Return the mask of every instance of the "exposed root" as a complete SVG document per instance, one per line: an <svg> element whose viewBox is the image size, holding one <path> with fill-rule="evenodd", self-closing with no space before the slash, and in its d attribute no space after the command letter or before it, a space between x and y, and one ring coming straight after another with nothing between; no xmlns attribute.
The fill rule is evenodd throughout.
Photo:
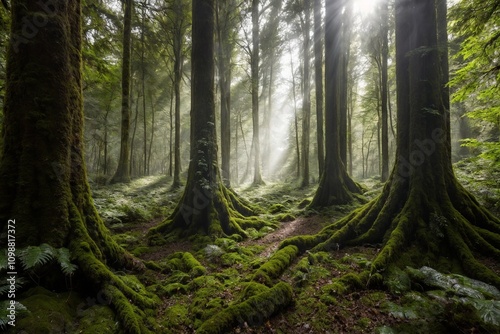
<svg viewBox="0 0 500 334"><path fill-rule="evenodd" d="M371 268L359 275L364 286L378 284L380 275L385 273L390 266L407 266L418 267L424 265L433 266L442 271L461 271L472 277L500 287L500 277L475 259L474 254L480 254L500 261L500 221L486 210L455 180L450 181L447 191L437 194L429 194L415 187L413 191L409 191L406 182L396 179L387 183L381 195L346 217L326 227L316 235L295 237L284 241L279 248L296 245L302 253L310 248L314 251L327 251L348 246L371 244L383 244L382 248L372 263Z"/></svg>

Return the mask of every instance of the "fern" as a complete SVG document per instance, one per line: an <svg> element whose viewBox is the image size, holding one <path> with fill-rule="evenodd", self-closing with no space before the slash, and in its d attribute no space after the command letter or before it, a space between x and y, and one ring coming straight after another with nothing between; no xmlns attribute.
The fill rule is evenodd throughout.
<svg viewBox="0 0 500 334"><path fill-rule="evenodd" d="M19 258L21 262L24 269L32 269L38 266L44 265L54 258L55 253L55 249L51 246L47 244L43 244L39 246L29 246L24 249L20 250L19 254Z"/></svg>
<svg viewBox="0 0 500 334"><path fill-rule="evenodd" d="M70 258L70 253L68 249L66 248L61 248L57 249L57 260L59 263L61 267L62 272L66 275L69 276L73 274L76 270L77 266L71 263Z"/></svg>
<svg viewBox="0 0 500 334"><path fill-rule="evenodd" d="M8 317L9 313L7 309L10 305L10 301L8 300L4 300L0 301L0 329L4 329L6 328L9 321ZM16 313L18 314L26 312L29 312L26 307L22 304L18 302L15 303Z"/></svg>

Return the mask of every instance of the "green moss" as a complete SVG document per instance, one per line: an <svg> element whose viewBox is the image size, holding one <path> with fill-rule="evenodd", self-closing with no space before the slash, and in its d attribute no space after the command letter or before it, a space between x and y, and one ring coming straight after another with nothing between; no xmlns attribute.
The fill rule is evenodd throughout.
<svg viewBox="0 0 500 334"><path fill-rule="evenodd" d="M266 262L256 271L254 275L253 280L263 282L269 285L269 279L276 278L280 276L284 271L284 270L290 266L291 262L295 259L298 254L298 247L290 245L279 250Z"/></svg>
<svg viewBox="0 0 500 334"><path fill-rule="evenodd" d="M267 286L256 282L249 282L245 284L245 288L244 288L242 297L240 299L245 300L255 295L268 291L270 289Z"/></svg>
<svg viewBox="0 0 500 334"><path fill-rule="evenodd" d="M197 334L221 333L225 333L237 326L246 323L250 326L257 326L261 325L272 315L287 306L292 300L292 288L284 282L280 282L269 290L249 298L248 300L230 306L212 317L203 323L197 330Z"/></svg>
<svg viewBox="0 0 500 334"><path fill-rule="evenodd" d="M118 333L122 332L119 327L117 322L115 320L115 315L113 311L108 306L102 305L94 305L84 310L82 310L79 314L80 321L79 319L78 327L74 333L91 334L97 334Z"/></svg>
<svg viewBox="0 0 500 334"><path fill-rule="evenodd" d="M188 309L185 305L179 304L175 304L165 310L165 319L162 323L163 327L168 330L173 332L174 331L184 329L180 326L185 326L189 325L189 313Z"/></svg>
<svg viewBox="0 0 500 334"><path fill-rule="evenodd" d="M280 213L281 212L286 211L286 207L284 205L280 204L274 204L268 209L269 213L274 214Z"/></svg>
<svg viewBox="0 0 500 334"><path fill-rule="evenodd" d="M197 277L206 274L206 269L191 253L187 252L178 252L171 255L169 260L168 260L166 265L169 269L173 271L177 270L188 274L192 277Z"/></svg>
<svg viewBox="0 0 500 334"><path fill-rule="evenodd" d="M238 263L242 263L244 261L242 257L237 253L226 253L221 256L221 263L225 266L231 266Z"/></svg>
<svg viewBox="0 0 500 334"><path fill-rule="evenodd" d="M184 294L188 292L189 288L188 286L180 283L173 283L166 285L164 288L163 293L169 296L171 296L178 293L180 294Z"/></svg>
<svg viewBox="0 0 500 334"><path fill-rule="evenodd" d="M276 221L281 222L290 222L295 220L297 218L293 215L288 213L280 213L282 214L278 214L275 218Z"/></svg>

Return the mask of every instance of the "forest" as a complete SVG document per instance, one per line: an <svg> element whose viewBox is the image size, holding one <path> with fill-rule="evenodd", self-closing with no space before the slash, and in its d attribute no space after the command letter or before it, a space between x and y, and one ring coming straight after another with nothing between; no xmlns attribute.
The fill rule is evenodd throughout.
<svg viewBox="0 0 500 334"><path fill-rule="evenodd" d="M50 333L204 333L500 333L500 0L0 0L0 331L13 334Z"/></svg>

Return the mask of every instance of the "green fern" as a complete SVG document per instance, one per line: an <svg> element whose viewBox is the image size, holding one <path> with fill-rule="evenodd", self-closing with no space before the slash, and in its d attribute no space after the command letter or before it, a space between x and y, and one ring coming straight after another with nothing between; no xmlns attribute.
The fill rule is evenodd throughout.
<svg viewBox="0 0 500 334"><path fill-rule="evenodd" d="M45 243L39 246L29 246L24 249L20 250L19 254L19 258L21 262L23 267L25 270L32 269L38 266L44 265L54 258L55 253L55 249L51 246Z"/></svg>
<svg viewBox="0 0 500 334"><path fill-rule="evenodd" d="M66 248L61 248L57 249L57 260L61 267L63 273L68 276L72 275L76 270L77 266L71 263L69 250Z"/></svg>
<svg viewBox="0 0 500 334"><path fill-rule="evenodd" d="M9 318L7 317L9 313L7 309L10 305L10 300L3 300L1 301L0 302L0 329L4 329L8 326ZM29 312L26 307L22 304L18 302L15 303L16 313L18 314L26 312Z"/></svg>

